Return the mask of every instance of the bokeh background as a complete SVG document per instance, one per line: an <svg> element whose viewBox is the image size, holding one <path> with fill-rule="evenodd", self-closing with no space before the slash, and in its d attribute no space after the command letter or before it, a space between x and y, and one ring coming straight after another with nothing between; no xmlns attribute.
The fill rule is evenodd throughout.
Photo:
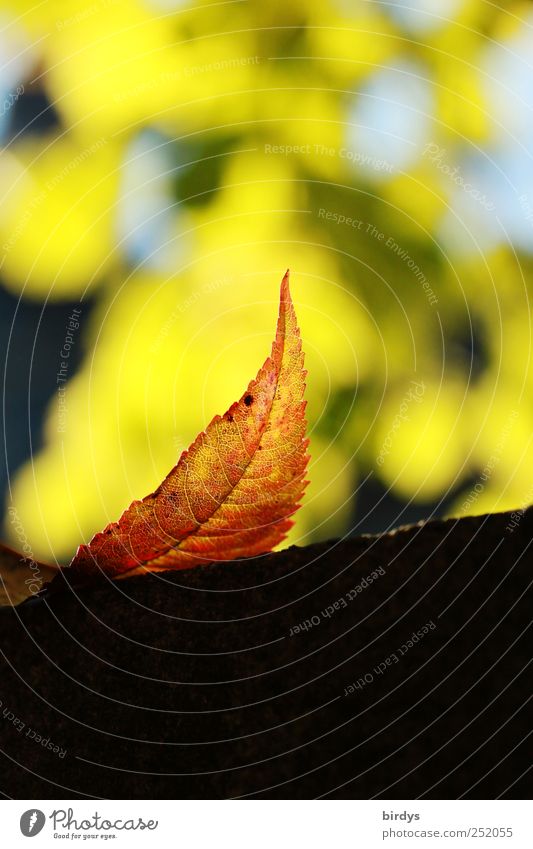
<svg viewBox="0 0 533 849"><path fill-rule="evenodd" d="M526 2L493 3L480 0L370 0L183 2L172 0L1 0L0 9L0 319L3 370L4 444L1 485L7 519L3 536L18 548L24 540L35 556L67 562L79 544L157 486L200 429L238 397L271 348L281 275L289 268L307 355L312 482L289 541L304 544L336 535L381 530L427 516L461 515L520 507L533 500L531 313L533 226L533 4Z"/></svg>

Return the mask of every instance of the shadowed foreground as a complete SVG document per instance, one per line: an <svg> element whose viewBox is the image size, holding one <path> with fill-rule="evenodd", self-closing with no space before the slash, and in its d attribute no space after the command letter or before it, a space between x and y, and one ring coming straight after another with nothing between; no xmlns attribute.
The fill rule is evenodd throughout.
<svg viewBox="0 0 533 849"><path fill-rule="evenodd" d="M510 526L510 514L427 523L386 535L292 549L252 560L138 577L75 591L67 586L47 598L0 610L1 791L15 798L103 797L108 798L318 797L387 798L518 798L527 796L529 692L527 631L533 513L530 509Z"/></svg>

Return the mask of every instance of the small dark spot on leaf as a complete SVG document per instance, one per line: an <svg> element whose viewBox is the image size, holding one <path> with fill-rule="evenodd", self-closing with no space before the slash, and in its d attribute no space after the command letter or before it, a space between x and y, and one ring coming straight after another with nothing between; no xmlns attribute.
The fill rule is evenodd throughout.
<svg viewBox="0 0 533 849"><path fill-rule="evenodd" d="M233 415L228 413L227 415L227 419L229 422L233 422Z"/></svg>
<svg viewBox="0 0 533 849"><path fill-rule="evenodd" d="M253 401L253 397L251 394L247 394L244 399L244 402L246 406L250 406L251 405Z"/></svg>

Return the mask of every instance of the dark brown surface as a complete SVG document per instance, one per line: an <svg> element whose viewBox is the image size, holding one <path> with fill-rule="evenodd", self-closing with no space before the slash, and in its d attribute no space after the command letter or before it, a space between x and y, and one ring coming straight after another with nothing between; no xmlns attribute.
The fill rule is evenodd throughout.
<svg viewBox="0 0 533 849"><path fill-rule="evenodd" d="M530 568L533 514L528 510L511 533L507 514L426 524L376 538L369 537L290 550L249 561L201 567L191 571L138 577L77 592L67 587L50 597L0 611L1 784L4 795L17 798L103 797L108 798L318 797L389 798L519 798L527 795L531 704L528 641ZM378 568L385 572L329 617L321 613ZM430 621L435 625L402 655L399 647ZM313 617L320 623L290 636L294 626ZM35 740L35 733L67 753L63 756ZM347 686L366 676L367 683L345 696Z"/></svg>

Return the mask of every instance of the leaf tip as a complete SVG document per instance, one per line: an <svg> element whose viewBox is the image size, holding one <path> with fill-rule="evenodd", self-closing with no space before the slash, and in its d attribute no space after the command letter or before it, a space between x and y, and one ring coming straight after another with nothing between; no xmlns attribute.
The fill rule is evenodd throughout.
<svg viewBox="0 0 533 849"><path fill-rule="evenodd" d="M290 269L287 269L283 277L281 284L281 300L284 302L290 302L290 289L289 285L290 281Z"/></svg>

